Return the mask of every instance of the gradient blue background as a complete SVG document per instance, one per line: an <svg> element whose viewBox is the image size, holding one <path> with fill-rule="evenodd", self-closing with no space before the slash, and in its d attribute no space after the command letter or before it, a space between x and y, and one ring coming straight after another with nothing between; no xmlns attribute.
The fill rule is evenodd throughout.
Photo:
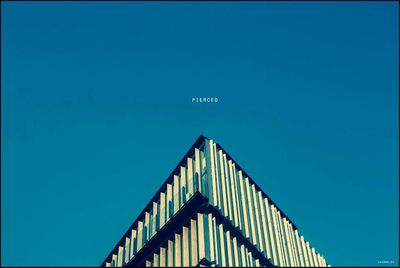
<svg viewBox="0 0 400 268"><path fill-rule="evenodd" d="M273 2L175 3L104 2L92 3L30 3L2 2L2 128L1 235L2 265L99 265L147 203L200 133L215 139L226 149L297 225L304 236L333 265L380 266L379 261L394 261L390 265L398 265L398 169L398 2L320 3ZM193 104L190 99L197 96L219 97L219 104Z"/></svg>

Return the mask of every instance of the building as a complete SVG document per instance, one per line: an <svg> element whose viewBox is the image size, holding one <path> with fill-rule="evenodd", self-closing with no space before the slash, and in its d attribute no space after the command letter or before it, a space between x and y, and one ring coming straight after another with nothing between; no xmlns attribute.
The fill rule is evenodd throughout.
<svg viewBox="0 0 400 268"><path fill-rule="evenodd" d="M201 135L192 146L174 170L110 253L101 265L106 267L137 266L159 267L184 266L238 266L243 267L256 266L268 266L322 267L329 266L324 258L299 232L296 226L285 214L257 185L223 148L212 140Z"/></svg>

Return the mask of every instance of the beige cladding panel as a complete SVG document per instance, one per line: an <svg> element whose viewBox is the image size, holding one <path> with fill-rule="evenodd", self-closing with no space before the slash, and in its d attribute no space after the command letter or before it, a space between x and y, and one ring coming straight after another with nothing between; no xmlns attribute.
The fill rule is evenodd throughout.
<svg viewBox="0 0 400 268"><path fill-rule="evenodd" d="M323 265L321 257L319 253L318 252L317 257L318 263L320 267L323 267Z"/></svg>
<svg viewBox="0 0 400 268"><path fill-rule="evenodd" d="M153 253L153 266L151 267L159 267L159 255L155 253Z"/></svg>
<svg viewBox="0 0 400 268"><path fill-rule="evenodd" d="M302 246L303 255L305 262L305 266L307 267L311 267L310 264L309 260L308 253L304 238L302 235L300 238Z"/></svg>
<svg viewBox="0 0 400 268"><path fill-rule="evenodd" d="M296 242L297 250L299 253L300 266L303 267L305 267L305 263L304 259L303 252L300 239L298 234L298 230L295 230L294 233L295 238Z"/></svg>
<svg viewBox="0 0 400 268"><path fill-rule="evenodd" d="M255 261L255 257L254 259L253 254L250 250L249 252L249 256L251 260L251 264L253 268L254 267L256 266Z"/></svg>
<svg viewBox="0 0 400 268"><path fill-rule="evenodd" d="M229 267L232 267L234 262L233 257L233 255L231 241L230 231L226 231L225 234L226 248L226 252L227 262Z"/></svg>
<svg viewBox="0 0 400 268"><path fill-rule="evenodd" d="M324 265L325 268L327 266L326 261L323 255L322 258L322 262Z"/></svg>
<svg viewBox="0 0 400 268"><path fill-rule="evenodd" d="M278 265L277 247L275 241L276 238L274 230L273 223L271 208L270 206L267 198L264 198L265 207L266 211L267 217L268 228L270 236L269 235L269 240L271 243L271 251L273 264Z"/></svg>
<svg viewBox="0 0 400 268"><path fill-rule="evenodd" d="M296 268L297 267L301 265L297 264L297 258L295 248L293 247L293 243L291 231L290 224L288 220L286 218L286 225L288 237L287 236L289 248L290 250L289 254L291 253L292 258L293 262L293 264Z"/></svg>
<svg viewBox="0 0 400 268"><path fill-rule="evenodd" d="M158 209L158 204L155 202L153 202L153 213L152 230L152 237L157 231L157 217L159 217L158 212L159 214Z"/></svg>
<svg viewBox="0 0 400 268"><path fill-rule="evenodd" d="M251 243L252 241L253 245L257 245L257 238L256 236L254 216L253 211L254 213L253 207L252 200L251 202L252 196L250 190L249 180L246 176L245 180L246 190L247 200L247 204L246 202L248 208L250 221L251 239Z"/></svg>
<svg viewBox="0 0 400 268"><path fill-rule="evenodd" d="M117 261L117 265L118 267L122 267L123 261L123 254L124 248L121 246L119 246L118 249Z"/></svg>
<svg viewBox="0 0 400 268"><path fill-rule="evenodd" d="M205 257L205 242L204 237L205 239L204 224L204 215L200 213L198 213L197 216L197 226L198 244L199 260L200 260Z"/></svg>
<svg viewBox="0 0 400 268"><path fill-rule="evenodd" d="M200 171L201 169L201 174L203 174L206 170L207 163L206 162L206 158L204 150L201 150L200 152L201 162Z"/></svg>
<svg viewBox="0 0 400 268"><path fill-rule="evenodd" d="M301 266L300 257L300 252L298 250L296 238L294 234L294 230L292 225L293 224L289 223L289 228L291 241L292 247L294 253L296 266Z"/></svg>
<svg viewBox="0 0 400 268"><path fill-rule="evenodd" d="M292 261L294 267L299 267L300 265L298 262L297 253L295 249L292 237L292 231L290 223L286 218L287 237L288 241L288 246L290 250L289 255L291 255Z"/></svg>
<svg viewBox="0 0 400 268"><path fill-rule="evenodd" d="M214 245L215 259L215 263L218 265L220 265L220 260L219 255L220 247L218 243L218 239L219 239L216 221L215 217L213 217L212 220L212 226L214 238L215 246Z"/></svg>
<svg viewBox="0 0 400 268"><path fill-rule="evenodd" d="M288 233L287 222L286 218L283 218L282 224L284 235L285 244L287 249L288 259L288 263L290 267L294 267L295 266L294 261L294 259L290 245L290 242L288 238L289 234Z"/></svg>
<svg viewBox="0 0 400 268"><path fill-rule="evenodd" d="M174 259L175 263L174 266L178 267L182 266L181 261L182 257L181 256L181 235L177 234L175 234L174 249Z"/></svg>
<svg viewBox="0 0 400 268"><path fill-rule="evenodd" d="M145 235L144 233L145 237L145 240L147 241L149 239L150 219L150 214L147 212L145 212L145 220L144 224L145 230L144 228ZM143 241L143 245L145 242L145 241Z"/></svg>
<svg viewBox="0 0 400 268"><path fill-rule="evenodd" d="M245 253L247 265L250 267L252 267L252 265L251 261L249 257L249 253L247 248L245 246Z"/></svg>
<svg viewBox="0 0 400 268"><path fill-rule="evenodd" d="M245 249L244 245L241 245L240 248L240 252L241 256L242 264L243 267L247 267L247 259L245 251Z"/></svg>
<svg viewBox="0 0 400 268"><path fill-rule="evenodd" d="M222 150L219 150L219 154L221 178L222 197L223 203L223 214L226 218L228 215L228 210L227 197L226 186L225 171L223 158L222 154Z"/></svg>
<svg viewBox="0 0 400 268"><path fill-rule="evenodd" d="M238 173L235 164L233 163L232 167L234 180L235 192L237 208L237 221L238 225L235 227L237 227L241 230L243 230L242 221L241 222L242 215L240 205L241 200L240 199L240 188L238 180Z"/></svg>
<svg viewBox="0 0 400 268"><path fill-rule="evenodd" d="M178 211L180 202L179 197L179 188L180 190L179 183L180 178L176 175L174 175L173 190L173 210L174 214Z"/></svg>
<svg viewBox="0 0 400 268"><path fill-rule="evenodd" d="M324 267L326 267L326 263L325 265L324 259L322 255L320 255L321 266Z"/></svg>
<svg viewBox="0 0 400 268"><path fill-rule="evenodd" d="M200 188L201 184L200 182L201 180L200 163L200 153L199 149L195 148L195 177L197 173L197 177L198 178L197 185L198 183L197 188L201 190L199 191L202 192L202 189ZM197 190L196 188L195 191Z"/></svg>
<svg viewBox="0 0 400 268"><path fill-rule="evenodd" d="M190 238L191 247L191 257L192 255L191 262L191 266L196 266L198 262L198 258L197 239L197 225L195 220L190 220L191 227L190 225L191 239Z"/></svg>
<svg viewBox="0 0 400 268"><path fill-rule="evenodd" d="M166 249L162 247L160 249L159 259L160 267L166 267Z"/></svg>
<svg viewBox="0 0 400 268"><path fill-rule="evenodd" d="M182 207L184 200L186 201L187 184L186 179L187 181L186 174L186 169L185 167L181 167L180 170L180 207Z"/></svg>
<svg viewBox="0 0 400 268"><path fill-rule="evenodd" d="M217 186L217 181L215 165L214 160L214 149L213 142L211 139L208 143L210 156L211 168L211 172L212 190L212 203L215 207L216 206L218 205Z"/></svg>
<svg viewBox="0 0 400 268"><path fill-rule="evenodd" d="M262 229L261 222L260 210L258 204L257 192L255 188L255 187L254 183L251 188L252 195L255 213L253 214L255 214L257 235L258 239L258 243L257 248L261 251L259 252L263 252L265 251L263 243Z"/></svg>
<svg viewBox="0 0 400 268"><path fill-rule="evenodd" d="M276 211L274 206L272 204L271 209L271 211L273 222L274 231L275 235L275 239L277 248L279 264L279 266L285 266L284 260L283 257L283 250L281 247L281 241L279 232L279 228L278 224Z"/></svg>
<svg viewBox="0 0 400 268"><path fill-rule="evenodd" d="M183 227L182 232L182 243L183 253L182 251L183 257L182 255L183 259L182 264L184 267L188 267L190 264L189 256L190 258L189 249L190 249L189 244L189 230L187 227Z"/></svg>
<svg viewBox="0 0 400 268"><path fill-rule="evenodd" d="M239 258L238 246L237 242L237 238L235 236L232 240L233 249L234 259L234 266L236 267L240 267Z"/></svg>
<svg viewBox="0 0 400 268"><path fill-rule="evenodd" d="M131 237L130 241L131 239L130 252L130 257L131 259L134 255L134 242L135 242L137 238L136 239L137 234L136 230L131 230Z"/></svg>
<svg viewBox="0 0 400 268"><path fill-rule="evenodd" d="M257 197L258 195L258 200L259 208L261 213L260 214L262 229L262 235L263 243L265 246L265 252L264 256L265 256L270 259L272 258L271 253L271 251L269 241L268 225L266 211L264 205L263 197L261 191L258 191Z"/></svg>
<svg viewBox="0 0 400 268"><path fill-rule="evenodd" d="M174 267L174 242L169 240L168 241L167 258L167 266L170 267Z"/></svg>
<svg viewBox="0 0 400 268"><path fill-rule="evenodd" d="M300 259L299 259L300 257L297 246L296 237L295 239L293 227L291 223L290 222L288 227L289 229L289 233L291 241L292 249L294 253L295 261L296 266L301 266Z"/></svg>
<svg viewBox="0 0 400 268"><path fill-rule="evenodd" d="M223 206L221 183L220 168L218 161L218 153L215 142L213 145L213 155L215 171L216 180L217 194L218 207L222 212Z"/></svg>
<svg viewBox="0 0 400 268"><path fill-rule="evenodd" d="M160 194L160 225L160 229L162 228L165 222L166 206L165 202L166 200L166 196L162 191Z"/></svg>
<svg viewBox="0 0 400 268"><path fill-rule="evenodd" d="M213 218L211 213L210 212L207 216L207 222L209 238L208 239L209 243L210 259L211 262L215 261L214 249L215 247L214 237L214 233L213 222L212 223Z"/></svg>
<svg viewBox="0 0 400 268"><path fill-rule="evenodd" d="M222 267L223 267L227 266L226 261L226 257L225 240L225 234L222 223L218 225L219 231L220 246L221 256L221 263Z"/></svg>
<svg viewBox="0 0 400 268"><path fill-rule="evenodd" d="M142 248L143 244L142 245L143 239L143 222L139 221L138 223L137 238L137 248L136 252L137 252Z"/></svg>
<svg viewBox="0 0 400 268"><path fill-rule="evenodd" d="M284 233L284 229L282 219L280 212L281 211L277 211L277 217L278 223L281 239L283 255L285 262L286 265L290 267L288 254L287 248L286 241Z"/></svg>
<svg viewBox="0 0 400 268"><path fill-rule="evenodd" d="M234 226L237 227L239 226L238 211L238 207L237 209L238 204L237 203L237 196L235 184L235 178L234 173L235 175L234 169L234 165L230 159L229 161L229 171L231 184L232 202L233 206L233 210Z"/></svg>
<svg viewBox="0 0 400 268"><path fill-rule="evenodd" d="M309 262L311 267L314 267L315 266L313 260L311 250L309 243L310 242L306 242L307 255L308 255Z"/></svg>
<svg viewBox="0 0 400 268"><path fill-rule="evenodd" d="M232 221L233 221L232 202L231 195L230 178L228 170L228 164L226 154L223 154L224 168L225 175L226 191L227 200L228 210L228 218Z"/></svg>
<svg viewBox="0 0 400 268"><path fill-rule="evenodd" d="M191 158L187 158L187 177L188 191L189 195L193 195L194 191L193 190L193 160Z"/></svg>
<svg viewBox="0 0 400 268"><path fill-rule="evenodd" d="M124 264L128 263L130 259L130 238L126 237L125 241L124 252Z"/></svg>
<svg viewBox="0 0 400 268"><path fill-rule="evenodd" d="M170 218L170 214L171 208L169 207L174 205L172 203L173 197L172 186L171 184L167 184L166 199L166 219L165 223L166 221L167 223Z"/></svg>
<svg viewBox="0 0 400 268"><path fill-rule="evenodd" d="M250 237L250 229L248 219L248 215L247 202L245 192L245 183L242 177L242 171L239 171L239 183L241 196L241 200L242 206L241 206L243 213L244 231L245 237L248 238Z"/></svg>
<svg viewBox="0 0 400 268"><path fill-rule="evenodd" d="M116 254L112 254L112 261L111 265L112 267L116 267L117 265L117 255Z"/></svg>
<svg viewBox="0 0 400 268"><path fill-rule="evenodd" d="M318 261L316 257L316 255L315 248L312 248L311 251L313 259L314 265L314 266L318 266Z"/></svg>

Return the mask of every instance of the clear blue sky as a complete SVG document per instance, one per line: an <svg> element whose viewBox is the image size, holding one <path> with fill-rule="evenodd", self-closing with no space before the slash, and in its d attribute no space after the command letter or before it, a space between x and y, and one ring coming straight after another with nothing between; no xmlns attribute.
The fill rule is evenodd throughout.
<svg viewBox="0 0 400 268"><path fill-rule="evenodd" d="M227 150L298 226L302 234L334 265L380 266L379 261L393 261L398 266L398 207L398 44L398 2L317 3L283 2L159 3L119 2L78 3L2 2L2 86L1 235L2 265L99 265L166 178L200 133L213 138ZM217 104L191 104L191 97L216 95L221 101Z"/></svg>

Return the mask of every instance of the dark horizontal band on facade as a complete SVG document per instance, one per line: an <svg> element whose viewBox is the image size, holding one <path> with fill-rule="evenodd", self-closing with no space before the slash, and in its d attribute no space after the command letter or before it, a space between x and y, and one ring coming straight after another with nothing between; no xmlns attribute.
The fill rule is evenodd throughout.
<svg viewBox="0 0 400 268"><path fill-rule="evenodd" d="M232 233L232 236L236 237L241 244L245 245L252 253L254 257L260 260L260 264L264 267L275 267L270 260L269 260L252 244L245 238L237 228L233 226L229 219L225 218L218 209L209 204L209 199L197 191L178 211L141 249L126 265L128 267L144 266L144 262L155 252L161 247L165 247L168 240L184 226L198 213L210 213L215 216L218 223L222 223L225 228Z"/></svg>

